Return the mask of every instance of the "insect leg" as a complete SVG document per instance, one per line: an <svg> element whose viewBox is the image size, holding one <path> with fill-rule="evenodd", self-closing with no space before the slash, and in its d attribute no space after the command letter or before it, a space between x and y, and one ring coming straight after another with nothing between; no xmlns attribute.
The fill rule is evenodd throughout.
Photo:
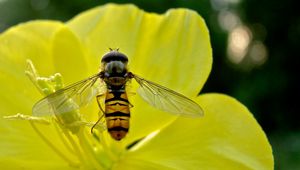
<svg viewBox="0 0 300 170"><path fill-rule="evenodd" d="M133 105L129 102L130 103L128 103L130 108L133 108L135 106Z"/></svg>
<svg viewBox="0 0 300 170"><path fill-rule="evenodd" d="M99 118L96 122L92 127L91 129L91 133L93 133L93 130L103 117L105 113L102 107L101 108L101 104L99 100L100 98L104 97L104 94L99 94L101 95L96 96L98 106L100 110L98 113L99 117ZM100 112L102 112L102 115L100 115Z"/></svg>
<svg viewBox="0 0 300 170"><path fill-rule="evenodd" d="M105 96L104 94L101 94L96 96L97 102L99 108L102 112L104 114L105 113L102 107L101 108L101 104L99 100L99 99ZM100 116L100 115L99 114L99 116Z"/></svg>
<svg viewBox="0 0 300 170"><path fill-rule="evenodd" d="M92 135L93 134L93 130L96 126L101 120L103 118L104 114L103 113L92 127L91 130ZM100 112L100 111L99 110L99 112Z"/></svg>

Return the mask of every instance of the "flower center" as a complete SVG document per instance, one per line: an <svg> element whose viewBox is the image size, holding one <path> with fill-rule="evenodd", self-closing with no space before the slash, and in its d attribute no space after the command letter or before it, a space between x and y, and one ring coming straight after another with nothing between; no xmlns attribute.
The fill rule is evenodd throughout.
<svg viewBox="0 0 300 170"><path fill-rule="evenodd" d="M80 112L78 105L72 99L68 94L61 90L58 97L47 98L47 105L54 114L44 117L44 115L26 116L35 131L47 145L63 159L68 162L71 167L82 167L94 169L110 169L114 162L118 160L120 156L125 150L121 145L121 144L111 139L106 131L106 128L101 120L96 123L89 122L85 120ZM27 61L28 67L25 73L42 94L46 96L54 93L63 88L62 77L59 73L57 73L49 77L40 77L31 61ZM53 130L57 134L59 141L51 139L40 130L42 125L36 121L42 119L48 120L48 128ZM58 101L65 101L60 104L55 106L51 104ZM93 126L93 132L89 131ZM57 142L63 143L58 146ZM19 118L23 116L18 115ZM24 119L24 117L20 119Z"/></svg>

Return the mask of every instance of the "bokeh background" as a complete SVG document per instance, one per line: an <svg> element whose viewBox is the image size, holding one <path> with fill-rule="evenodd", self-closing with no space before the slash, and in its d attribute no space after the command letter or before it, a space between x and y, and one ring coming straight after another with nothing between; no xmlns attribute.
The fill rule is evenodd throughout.
<svg viewBox="0 0 300 170"><path fill-rule="evenodd" d="M132 3L149 12L163 13L170 8L184 7L195 10L206 20L210 33L213 50L213 69L207 83L201 93L210 92L218 92L227 94L236 98L249 108L266 133L273 148L275 160L275 170L293 170L300 169L300 115L298 107L299 101L299 91L298 74L300 67L299 59L300 37L300 13L296 1L290 0L279 1L255 0L153 0L149 1L143 0L122 0L116 1L100 0L0 0L0 33L8 28L21 22L38 19L50 19L66 21L80 12L98 5L110 2L121 3Z"/></svg>

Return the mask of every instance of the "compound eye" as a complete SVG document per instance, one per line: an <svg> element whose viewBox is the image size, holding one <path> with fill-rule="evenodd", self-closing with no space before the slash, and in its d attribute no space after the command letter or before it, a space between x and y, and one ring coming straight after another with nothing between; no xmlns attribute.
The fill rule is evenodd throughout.
<svg viewBox="0 0 300 170"><path fill-rule="evenodd" d="M106 54L102 57L101 63L107 63L111 61L120 61L124 63L127 63L128 61L128 57L126 55L115 50L111 51Z"/></svg>

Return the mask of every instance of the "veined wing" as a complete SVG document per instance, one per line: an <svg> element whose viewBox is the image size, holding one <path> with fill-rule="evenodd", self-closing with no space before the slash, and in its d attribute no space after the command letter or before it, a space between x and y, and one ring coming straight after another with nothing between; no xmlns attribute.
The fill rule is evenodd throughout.
<svg viewBox="0 0 300 170"><path fill-rule="evenodd" d="M158 109L175 114L176 114L193 117L199 117L204 115L202 108L196 103L192 100L172 90L160 85L150 81L144 79L136 75L133 75L133 76L140 86L137 91L140 96L148 103Z"/></svg>
<svg viewBox="0 0 300 170"><path fill-rule="evenodd" d="M105 83L99 78L99 74L95 75L81 81L77 82L57 91L47 96L36 103L33 107L32 112L33 116L44 116L56 114L60 114L72 111L78 109L83 106L87 105L96 95L105 93L106 88Z"/></svg>

